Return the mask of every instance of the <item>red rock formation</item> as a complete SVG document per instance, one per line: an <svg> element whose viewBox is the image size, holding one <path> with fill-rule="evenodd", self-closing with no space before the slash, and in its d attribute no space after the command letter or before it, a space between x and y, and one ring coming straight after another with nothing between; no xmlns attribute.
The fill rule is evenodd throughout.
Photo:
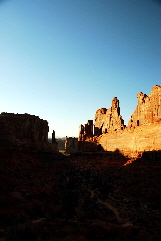
<svg viewBox="0 0 161 241"><path fill-rule="evenodd" d="M149 97L141 92L137 94L138 102L138 106L137 104L136 109L132 115L131 118L128 123L128 127L134 127L143 125L153 123L158 121L158 119L161 119L161 86L156 85L152 87L152 91L150 92Z"/></svg>
<svg viewBox="0 0 161 241"><path fill-rule="evenodd" d="M161 122L155 122L157 123L153 123L146 125L138 126L135 128L131 129L125 128L125 130L121 131L108 133L101 136L100 137L99 142L105 151L113 151L118 150L125 155L129 156L130 157L137 157L139 153L141 153L145 151L148 151L161 150Z"/></svg>
<svg viewBox="0 0 161 241"><path fill-rule="evenodd" d="M34 149L42 150L45 148L49 149L48 148L49 144L48 143L48 133L49 129L47 121L41 119L37 116L26 114L1 113L0 118L0 142L2 147L3 145L3 148L9 148L24 149L22 148L29 149L27 148ZM50 145L50 147L52 146L54 150L54 145Z"/></svg>
<svg viewBox="0 0 161 241"><path fill-rule="evenodd" d="M52 138L52 144L55 144L56 142L55 135L55 131L53 129Z"/></svg>
<svg viewBox="0 0 161 241"><path fill-rule="evenodd" d="M136 156L140 153L145 152L143 151L161 150L161 86L155 85L149 95L149 96L141 92L137 94L138 102L136 109L132 115L127 127L122 131L121 130L117 132L112 132L105 134L100 137L99 142L104 149L104 150L111 151L118 149L124 154L130 156Z"/></svg>
<svg viewBox="0 0 161 241"><path fill-rule="evenodd" d="M79 127L79 136L78 140L81 141L85 141L84 137L85 133L85 132L84 128L85 130L84 125L81 124Z"/></svg>
<svg viewBox="0 0 161 241"><path fill-rule="evenodd" d="M115 151L117 148L122 153L126 155L136 157L140 153L145 152L143 151L161 150L161 86L155 85L149 95L149 96L140 92L137 96L138 100L138 104L136 107L136 109L132 115L127 127L124 126L124 122L120 113L119 101L117 97L113 98L111 108L107 109L106 108L102 108L96 111L94 129L94 137L90 138L88 136L84 135L85 131L84 132L85 127L83 125L81 128L81 134L79 140L87 142L93 142L96 146L100 144L102 148L106 151ZM86 147L86 144L83 145Z"/></svg>
<svg viewBox="0 0 161 241"><path fill-rule="evenodd" d="M68 137L66 137L65 147L66 153L74 153L78 152L78 138Z"/></svg>
<svg viewBox="0 0 161 241"><path fill-rule="evenodd" d="M66 137L65 147L66 153L70 153L87 152L96 152L102 150L103 150L101 146L97 141L97 140L94 139L94 137L87 137L85 141L78 141L78 138L68 137Z"/></svg>
<svg viewBox="0 0 161 241"><path fill-rule="evenodd" d="M79 132L79 136L78 140L80 141L84 141L89 137L93 137L93 120L88 120L87 124L83 125L80 125Z"/></svg>
<svg viewBox="0 0 161 241"><path fill-rule="evenodd" d="M117 97L114 97L112 101L112 103L111 108L107 109L106 108L102 108L97 110L95 115L94 132L95 135L101 135L102 133L106 133L112 131L121 130L119 129L124 129L124 120L123 120L121 115L120 114L119 99L118 101Z"/></svg>

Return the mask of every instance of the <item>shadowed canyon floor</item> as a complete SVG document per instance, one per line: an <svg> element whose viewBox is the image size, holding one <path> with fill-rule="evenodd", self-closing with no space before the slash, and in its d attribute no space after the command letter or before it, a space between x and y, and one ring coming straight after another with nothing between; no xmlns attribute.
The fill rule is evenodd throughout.
<svg viewBox="0 0 161 241"><path fill-rule="evenodd" d="M44 153L6 150L1 152L0 179L0 203L1 207L0 212L0 241L4 240L11 241L58 241L62 240L69 241L82 241L131 240L156 240L161 240L161 232L160 228L161 222L161 190L160 186L161 180L161 154L158 152L144 154L142 158L135 160L125 166L128 160L119 153L90 153L65 156L60 153Z"/></svg>

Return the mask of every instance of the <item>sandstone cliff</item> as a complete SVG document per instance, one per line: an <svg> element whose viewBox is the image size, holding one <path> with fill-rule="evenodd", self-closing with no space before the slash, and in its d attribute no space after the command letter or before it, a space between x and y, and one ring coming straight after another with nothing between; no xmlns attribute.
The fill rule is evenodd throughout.
<svg viewBox="0 0 161 241"><path fill-rule="evenodd" d="M144 152L144 151L148 151L161 150L161 123L157 122L159 123L153 123L149 125L145 125L139 126L134 129L129 129L128 131L127 127L124 131L119 131L114 133L110 133L104 134L100 137L99 142L105 151L113 151L118 150L125 155L135 157L139 156L137 155Z"/></svg>
<svg viewBox="0 0 161 241"><path fill-rule="evenodd" d="M80 141L84 141L89 137L93 137L93 120L88 120L88 122L84 125L81 124L79 128L79 136L78 140Z"/></svg>
<svg viewBox="0 0 161 241"><path fill-rule="evenodd" d="M137 94L138 102L138 106L137 104L136 109L132 115L131 118L128 123L128 127L134 127L157 122L160 120L161 120L161 86L156 85L152 87L152 91L150 92L149 96L146 95L141 92Z"/></svg>
<svg viewBox="0 0 161 241"><path fill-rule="evenodd" d="M119 99L118 101L117 97L114 97L112 101L112 104L110 108L109 109L103 108L97 110L95 116L94 131L94 135L100 135L103 133L105 133L118 130L123 129L125 128L124 124L124 120L123 120L121 115L120 114Z"/></svg>
<svg viewBox="0 0 161 241"><path fill-rule="evenodd" d="M0 118L0 141L1 147L6 148L22 149L39 150L55 150L56 148L56 143L54 147L54 145L49 145L48 140L48 130L49 132L48 122L45 120L40 119L38 116L26 114L1 113Z"/></svg>
<svg viewBox="0 0 161 241"><path fill-rule="evenodd" d="M161 150L161 86L156 85L152 87L152 91L150 92L149 97L141 92L137 94L138 104L128 123L128 126L124 130L120 130L116 132L111 132L103 135L99 138L99 142L105 151L113 151L119 149L123 154L131 156L136 156L140 153L145 152L143 151ZM107 125L110 122L108 121Z"/></svg>
<svg viewBox="0 0 161 241"><path fill-rule="evenodd" d="M103 108L97 110L95 116L94 131L94 135L88 135L88 132L84 132L84 126L81 125L80 136L79 141L81 141L81 151L87 151L87 144L84 142L93 142L95 145L95 147L101 145L100 150L111 151L119 150L122 153L129 156L136 156L144 151L161 150L161 86L155 85L150 93L149 96L141 92L137 94L138 102L136 109L132 115L127 127L124 125L124 121L120 113L119 101L116 96L113 98L111 107L109 109ZM92 145L89 151L92 151Z"/></svg>

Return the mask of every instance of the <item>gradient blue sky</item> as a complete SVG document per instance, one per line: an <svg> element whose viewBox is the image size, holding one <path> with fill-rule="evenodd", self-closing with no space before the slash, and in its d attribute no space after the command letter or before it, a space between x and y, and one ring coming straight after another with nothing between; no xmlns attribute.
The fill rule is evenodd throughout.
<svg viewBox="0 0 161 241"><path fill-rule="evenodd" d="M49 137L54 128L57 136L78 136L78 126L85 123L89 119L94 119L95 111L100 108L109 108L113 97L117 96L120 101L121 114L126 124L135 109L137 103L136 94L141 91L144 93L149 94L153 85L161 85L161 2L156 0L26 0L0 0L0 7L0 112L25 113L36 115L48 121L50 130Z"/></svg>

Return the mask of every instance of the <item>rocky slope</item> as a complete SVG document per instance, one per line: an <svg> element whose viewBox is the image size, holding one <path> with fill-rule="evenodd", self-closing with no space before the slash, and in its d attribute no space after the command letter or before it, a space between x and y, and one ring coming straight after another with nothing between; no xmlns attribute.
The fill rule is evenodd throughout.
<svg viewBox="0 0 161 241"><path fill-rule="evenodd" d="M160 228L161 222L160 216L161 192L160 186L161 180L161 153L157 152L145 153L142 158L134 161L130 165L126 165L127 159L119 153L94 154L64 156L60 154L44 153L14 152L16 151L1 152L0 179L0 203L2 208L0 210L0 240L15 241L54 241L58 241L62 240L71 241L81 241L132 240L152 240L159 241L161 237L161 232Z"/></svg>

